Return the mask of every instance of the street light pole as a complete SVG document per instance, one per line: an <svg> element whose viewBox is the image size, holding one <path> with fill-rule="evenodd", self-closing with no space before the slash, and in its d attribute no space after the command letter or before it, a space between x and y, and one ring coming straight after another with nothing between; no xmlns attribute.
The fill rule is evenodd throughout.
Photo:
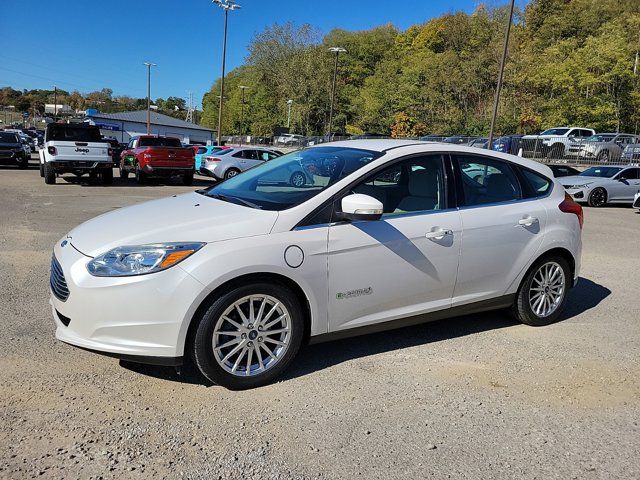
<svg viewBox="0 0 640 480"><path fill-rule="evenodd" d="M487 149L492 149L492 145L495 125L498 109L499 102L503 79L504 70L508 48L508 45L514 9L515 0L511 0L509 17L505 37L497 85L495 95L492 115L487 145Z"/></svg>
<svg viewBox="0 0 640 480"><path fill-rule="evenodd" d="M243 137L244 133L244 116L245 94L245 90L249 88L248 86L240 85L239 87L241 90L241 111L240 132L240 146L242 146Z"/></svg>
<svg viewBox="0 0 640 480"><path fill-rule="evenodd" d="M333 115L336 83L338 64L339 53L345 53L346 49L339 47L332 47L328 49L330 52L335 53L335 59L333 77L331 94L330 107L329 117L328 136L328 140L331 140L332 133Z"/></svg>
<svg viewBox="0 0 640 480"><path fill-rule="evenodd" d="M287 102L288 108L287 125L287 129L290 129L291 111L291 109L293 101L294 100L290 99Z"/></svg>
<svg viewBox="0 0 640 480"><path fill-rule="evenodd" d="M150 86L151 66L157 66L156 64L149 62L143 62L147 67L147 132L148 136L151 132L150 125Z"/></svg>
<svg viewBox="0 0 640 480"><path fill-rule="evenodd" d="M221 133L222 127L223 102L224 94L224 81L225 73L226 51L227 32L228 14L229 10L236 10L241 8L240 5L236 4L234 0L213 0L213 3L224 10L224 25L223 42L222 65L222 69L220 89L220 98L218 120L217 145L222 145L222 137Z"/></svg>

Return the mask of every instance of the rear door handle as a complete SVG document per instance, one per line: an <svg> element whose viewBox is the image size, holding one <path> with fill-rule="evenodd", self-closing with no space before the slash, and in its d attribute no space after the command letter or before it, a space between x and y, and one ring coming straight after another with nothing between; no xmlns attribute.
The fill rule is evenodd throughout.
<svg viewBox="0 0 640 480"><path fill-rule="evenodd" d="M518 221L518 225L521 226L525 227L529 227L533 225L539 221L537 217L533 217L529 215Z"/></svg>
<svg viewBox="0 0 640 480"><path fill-rule="evenodd" d="M442 239L446 236L448 236L453 235L453 231L449 229L444 229L440 227L434 227L430 232L426 233L425 237L428 239L434 239L438 240Z"/></svg>

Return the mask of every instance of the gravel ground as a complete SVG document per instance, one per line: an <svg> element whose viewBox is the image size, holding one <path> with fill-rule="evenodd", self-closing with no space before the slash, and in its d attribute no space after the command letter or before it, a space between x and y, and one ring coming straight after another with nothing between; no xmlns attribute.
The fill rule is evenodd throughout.
<svg viewBox="0 0 640 480"><path fill-rule="evenodd" d="M248 478L253 479L324 478L468 478L477 479L546 478L640 479L640 365L640 302L638 298L640 215L629 208L586 209L582 279L571 293L565 319L549 327L533 328L513 323L503 312L468 316L401 330L307 347L282 382L251 391L233 392L208 384L190 368L178 376L174 369L125 364L56 342L48 301L48 274L52 244L75 225L105 211L190 189L176 185L137 186L131 181L102 187L58 180L58 185L46 186L35 168L25 171L0 167L0 320L0 375L0 478Z"/></svg>

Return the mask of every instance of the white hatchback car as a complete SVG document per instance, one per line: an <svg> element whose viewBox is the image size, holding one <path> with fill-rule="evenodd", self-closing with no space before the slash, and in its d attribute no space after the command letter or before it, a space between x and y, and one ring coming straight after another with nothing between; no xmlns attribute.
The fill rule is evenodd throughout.
<svg viewBox="0 0 640 480"><path fill-rule="evenodd" d="M233 177L240 173L263 163L275 159L283 154L279 151L261 147L234 147L217 151L210 155L202 156L199 173L209 176L219 180L225 180Z"/></svg>
<svg viewBox="0 0 640 480"><path fill-rule="evenodd" d="M506 308L528 325L545 325L558 319L580 269L582 208L566 194L547 166L518 157L461 146L397 140L359 140L326 144L284 155L208 189L140 204L104 214L77 227L55 245L51 273L51 301L58 339L83 348L135 361L176 366L190 356L204 375L214 382L232 389L252 388L272 381L292 363L302 344L381 330L468 313ZM309 180L300 185L272 181L303 165Z"/></svg>

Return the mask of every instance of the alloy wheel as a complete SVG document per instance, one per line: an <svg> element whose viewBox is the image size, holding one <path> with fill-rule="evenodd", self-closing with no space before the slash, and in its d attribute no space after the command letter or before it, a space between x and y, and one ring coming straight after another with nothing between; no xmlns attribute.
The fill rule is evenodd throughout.
<svg viewBox="0 0 640 480"><path fill-rule="evenodd" d="M563 268L557 263L553 261L542 264L533 276L529 289L529 304L534 314L539 317L547 317L555 312L564 298L566 286L565 275Z"/></svg>
<svg viewBox="0 0 640 480"><path fill-rule="evenodd" d="M245 377L259 375L270 369L280 361L285 354L290 344L291 338L291 326L290 313L281 301L270 295L257 294L244 297L236 301L227 308L216 322L213 333L212 344L214 357L216 361L224 370L233 375Z"/></svg>
<svg viewBox="0 0 640 480"><path fill-rule="evenodd" d="M591 206L596 207L603 206L606 202L606 192L601 188L597 188L593 190L589 198L589 202Z"/></svg>

